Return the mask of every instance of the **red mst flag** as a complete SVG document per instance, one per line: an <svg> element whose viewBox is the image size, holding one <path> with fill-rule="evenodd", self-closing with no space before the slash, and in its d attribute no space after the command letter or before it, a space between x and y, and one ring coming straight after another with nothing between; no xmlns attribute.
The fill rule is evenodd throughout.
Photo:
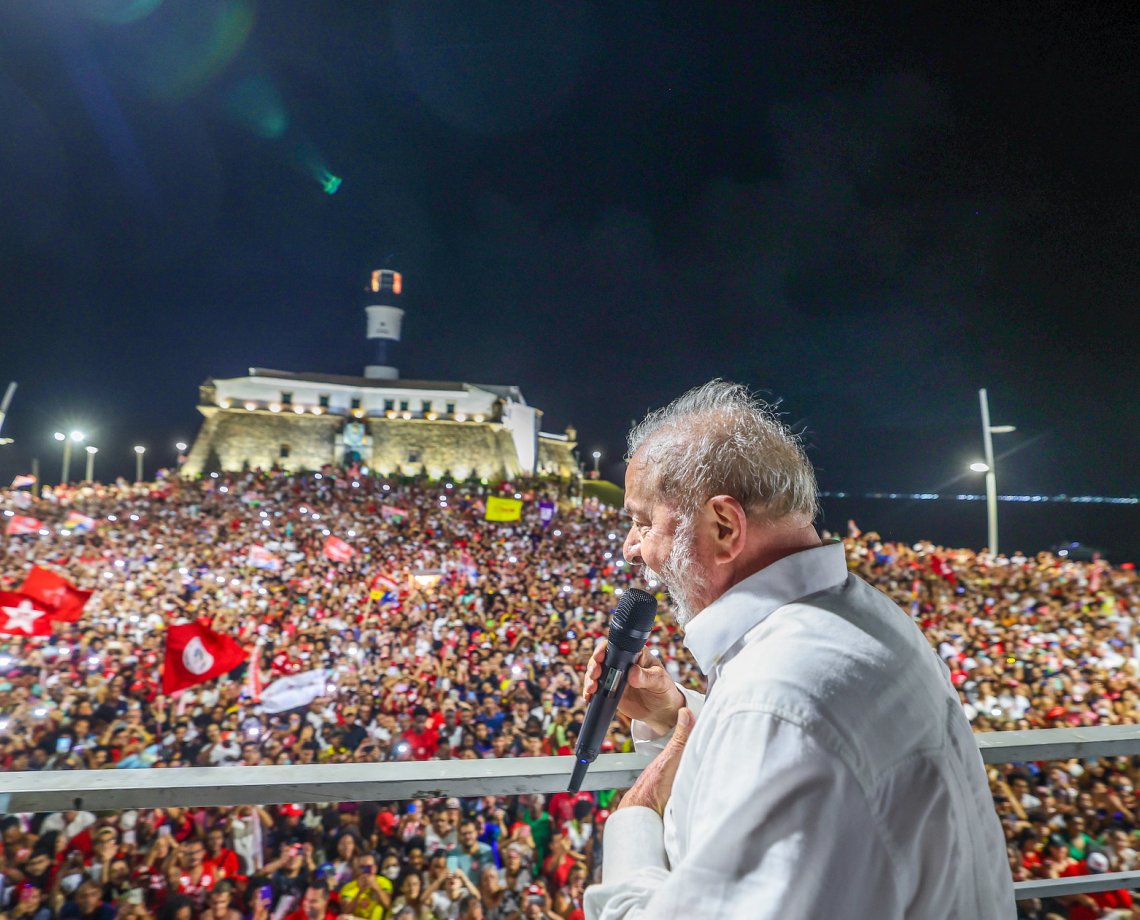
<svg viewBox="0 0 1140 920"><path fill-rule="evenodd" d="M219 633L200 623L190 623L171 626L167 633L165 662L163 672L163 693L168 695L215 678L232 670L248 658L248 653L234 639Z"/></svg>
<svg viewBox="0 0 1140 920"><path fill-rule="evenodd" d="M38 533L43 526L42 522L34 517L18 515L13 515L8 521L6 529L6 535L12 535L31 534Z"/></svg>
<svg viewBox="0 0 1140 920"><path fill-rule="evenodd" d="M35 599L18 592L0 591L0 633L18 636L51 636L52 630L51 609Z"/></svg>
<svg viewBox="0 0 1140 920"><path fill-rule="evenodd" d="M325 542L323 550L325 556L331 560L337 562L348 562L355 554L355 550L345 541L335 536L330 535Z"/></svg>
<svg viewBox="0 0 1140 920"><path fill-rule="evenodd" d="M83 608L93 591L79 589L60 575L34 565L18 591L55 610L50 615L52 619L73 622L79 619Z"/></svg>

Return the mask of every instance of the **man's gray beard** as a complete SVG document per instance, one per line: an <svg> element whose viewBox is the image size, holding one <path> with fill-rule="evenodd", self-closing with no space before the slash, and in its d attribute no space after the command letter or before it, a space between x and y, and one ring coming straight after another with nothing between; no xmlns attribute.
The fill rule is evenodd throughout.
<svg viewBox="0 0 1140 920"><path fill-rule="evenodd" d="M683 521L676 530L671 551L659 574L645 565L645 574L648 579L658 581L668 587L673 606L673 617L678 626L682 628L700 611L696 606L695 596L703 591L704 579L697 571L691 552L693 543L693 525Z"/></svg>

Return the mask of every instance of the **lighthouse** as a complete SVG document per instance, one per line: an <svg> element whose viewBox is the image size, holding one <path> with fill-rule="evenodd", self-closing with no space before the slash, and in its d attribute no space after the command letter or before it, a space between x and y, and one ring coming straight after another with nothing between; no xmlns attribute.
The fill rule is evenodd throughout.
<svg viewBox="0 0 1140 920"><path fill-rule="evenodd" d="M365 310L367 321L367 338L372 341L372 362L364 368L364 377L380 380L393 380L398 378L398 370L392 363L394 344L400 341L401 327L404 311L399 305L402 289L402 276L399 272L388 269L372 270L366 290Z"/></svg>

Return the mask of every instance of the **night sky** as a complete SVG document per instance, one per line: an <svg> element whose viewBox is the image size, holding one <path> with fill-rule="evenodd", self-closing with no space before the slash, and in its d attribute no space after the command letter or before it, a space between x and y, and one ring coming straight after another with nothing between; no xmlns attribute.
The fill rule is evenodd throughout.
<svg viewBox="0 0 1140 920"><path fill-rule="evenodd" d="M405 275L404 335L395 360L404 377L518 384L550 430L577 426L583 455L602 449L604 473L620 479L622 441L630 420L713 375L739 380L770 395L805 438L826 490L982 491L981 477L961 471L982 452L976 389L988 387L994 421L1019 427L998 440L1001 492L1136 495L1138 450L1140 235L1138 23L1128 4L956 4L937 9L864 4L371 2L280 0L39 0L0 5L0 290L4 311L0 382L19 381L0 447L0 477L24 471L37 455L49 482L60 472L56 428L81 427L99 447L99 478L133 469L132 444L148 444L154 461L173 461L173 442L197 431L197 387L205 378L243 375L250 366L358 374L367 360L361 292L369 269L392 266ZM1140 511L1088 508L1074 528L1106 544L1140 531ZM321 189L322 168L344 180L334 196Z"/></svg>

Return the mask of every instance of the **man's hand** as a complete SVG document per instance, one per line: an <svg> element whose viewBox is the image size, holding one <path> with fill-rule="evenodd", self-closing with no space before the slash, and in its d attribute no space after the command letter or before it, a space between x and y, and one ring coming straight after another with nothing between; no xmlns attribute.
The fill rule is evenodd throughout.
<svg viewBox="0 0 1140 920"><path fill-rule="evenodd" d="M658 734L667 734L676 723L678 713L684 705L684 696L656 657L643 648L636 662L630 667L628 682L618 706L618 712L630 719L642 721ZM596 647L586 668L582 684L582 695L588 703L597 689L605 658L607 643L604 639Z"/></svg>
<svg viewBox="0 0 1140 920"><path fill-rule="evenodd" d="M641 774L632 788L622 796L619 808L638 805L648 807L663 815L672 790L674 780L680 759L695 721L693 714L688 708L682 708L678 714L673 735L662 751Z"/></svg>

